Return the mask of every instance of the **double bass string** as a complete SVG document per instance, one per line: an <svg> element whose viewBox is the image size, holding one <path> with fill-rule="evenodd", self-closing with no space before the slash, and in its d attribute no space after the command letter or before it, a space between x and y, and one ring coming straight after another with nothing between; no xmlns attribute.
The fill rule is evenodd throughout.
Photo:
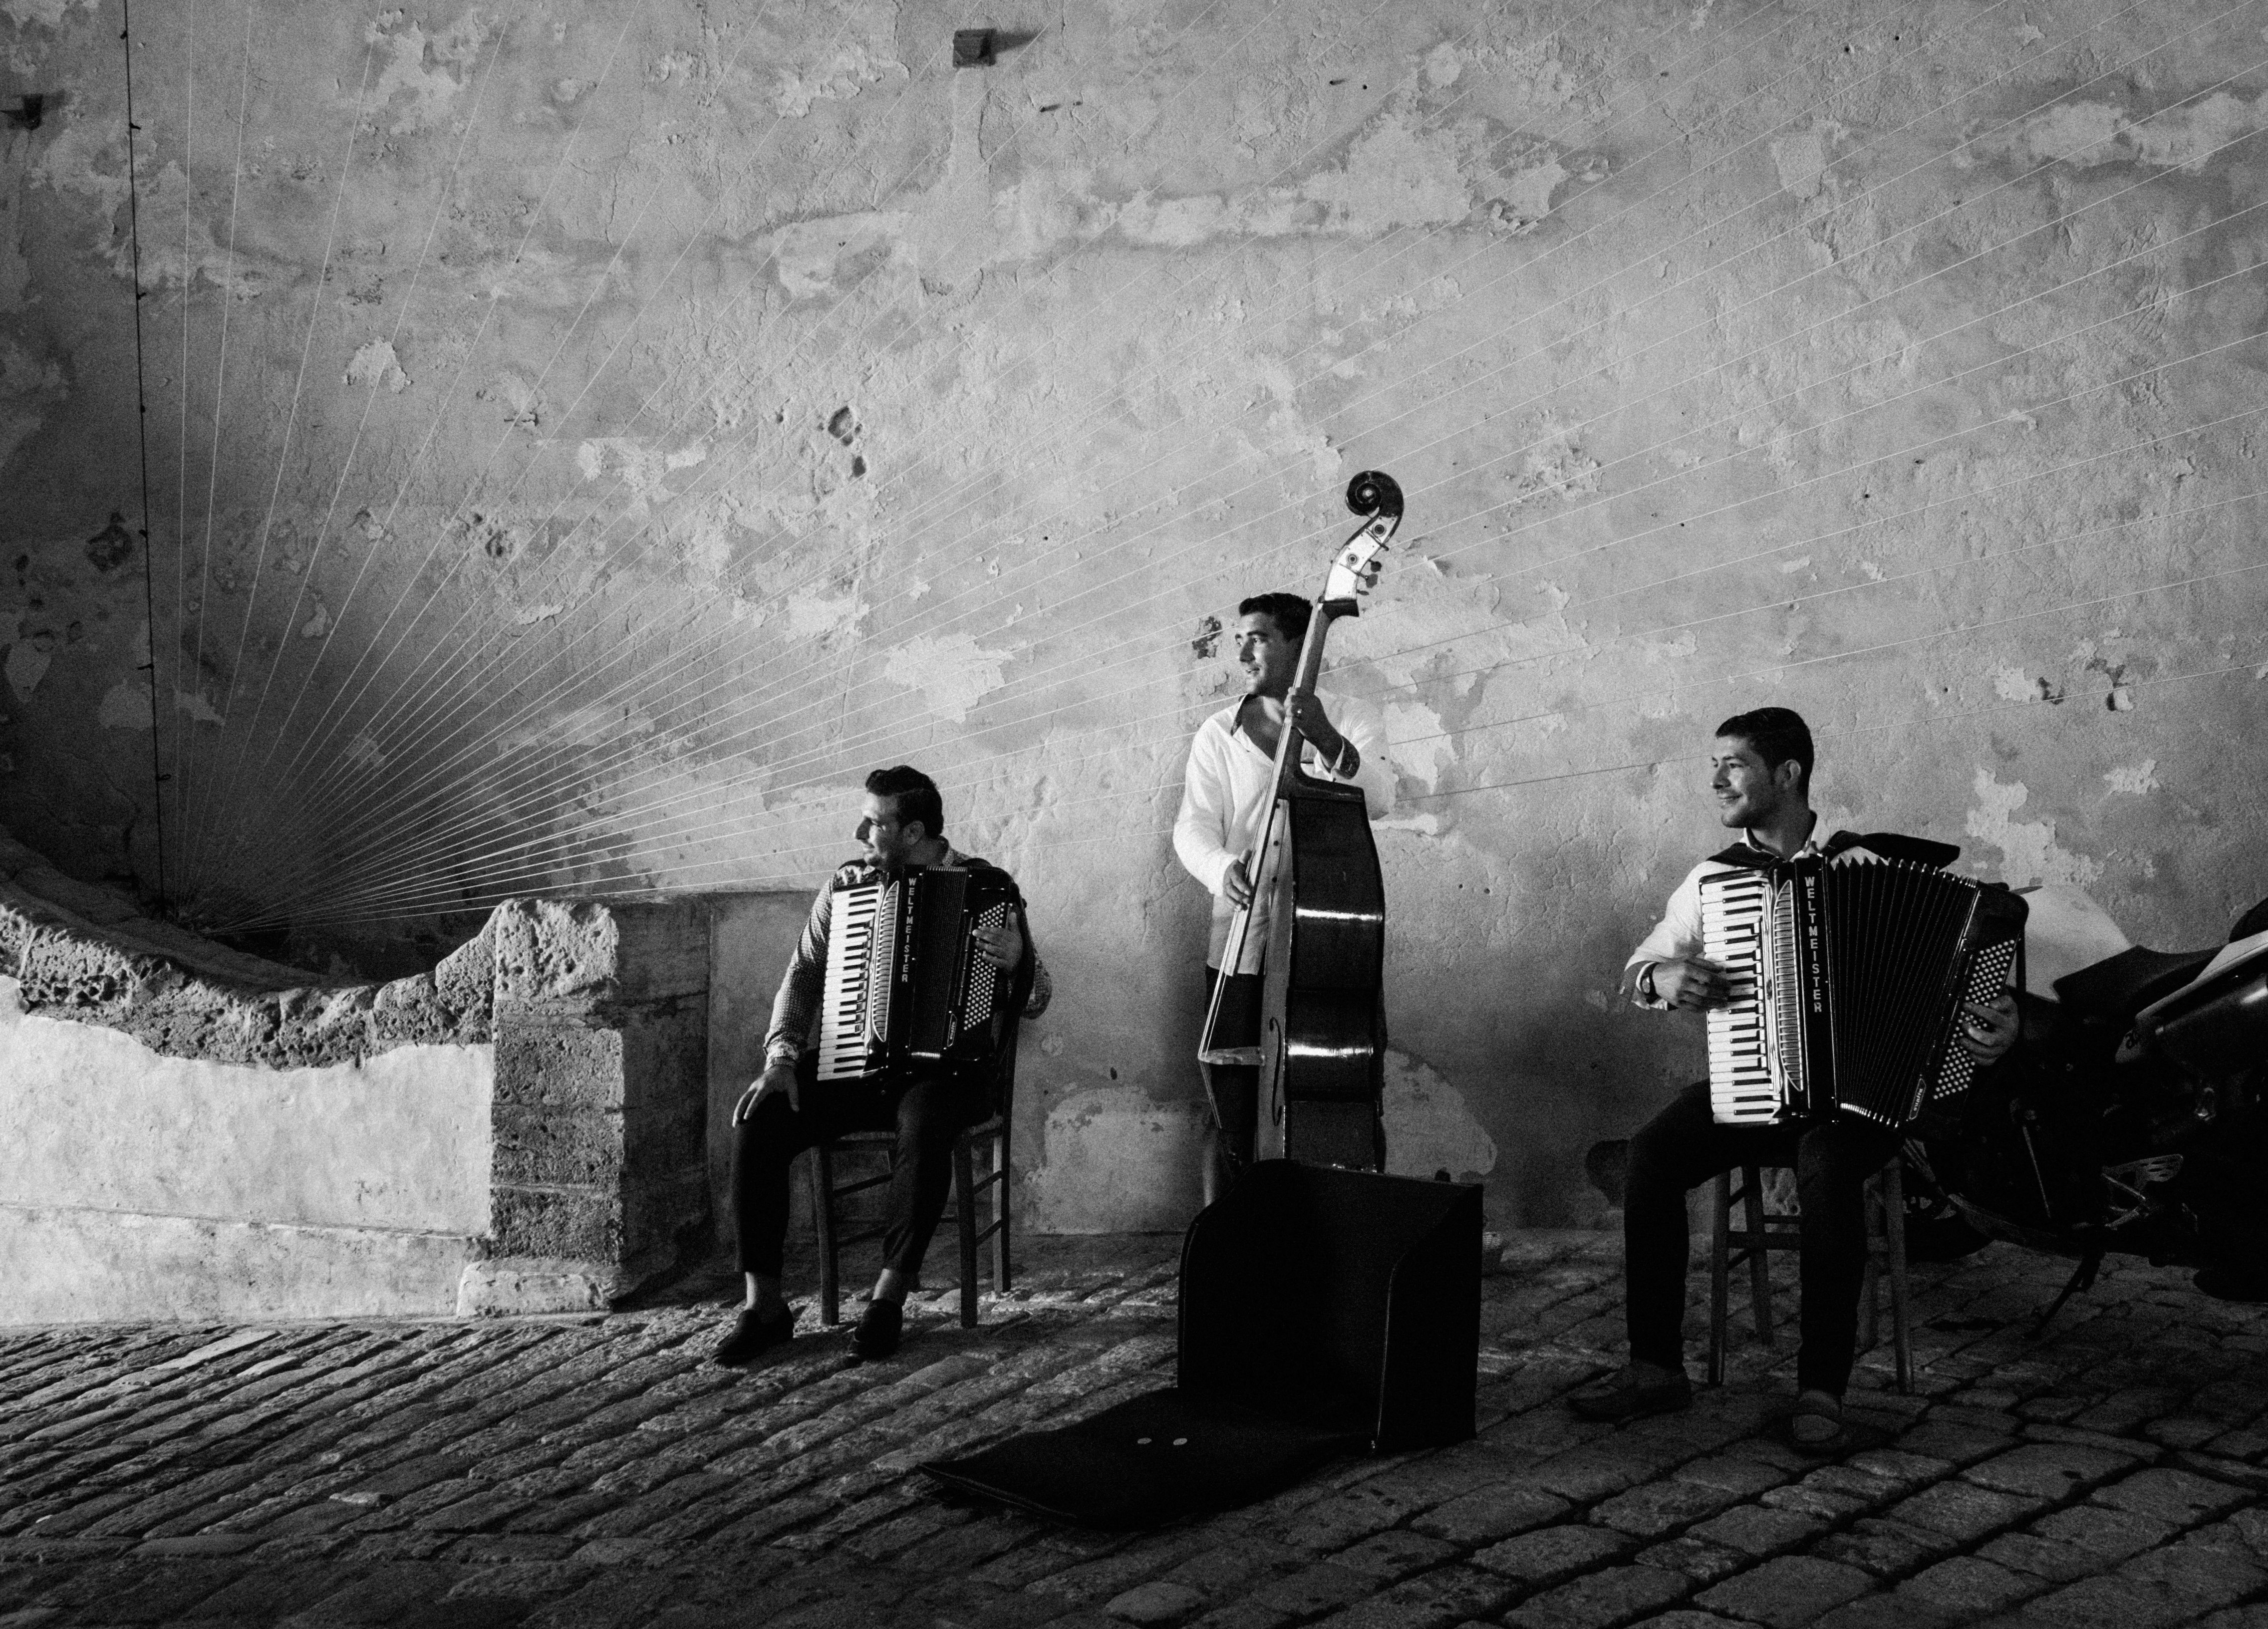
<svg viewBox="0 0 2268 1629"><path fill-rule="evenodd" d="M1875 657L1955 635L1970 635L2081 610L2090 610L2146 595L2226 581L2268 568L2268 561L2256 561L2220 571L2073 601L1984 623L1952 624L1901 638L1746 670L1675 682L1668 693L1779 676L1825 664ZM1426 741L1456 738L1550 719L1565 721L1606 709L1658 702L1662 687L1653 686L1636 692L1505 719L1493 719L1423 736L1405 737L1394 744L1405 747ZM458 873L461 879L502 886L507 882L551 875L563 866L574 863L575 856L544 858L523 851L502 866L467 867ZM744 822L712 820L704 824L663 832L651 829L622 834L608 842L608 847L637 847L683 842L700 835L755 835L755 829ZM752 787L725 805L762 797L765 790ZM524 851L545 846L540 837L514 846Z"/></svg>

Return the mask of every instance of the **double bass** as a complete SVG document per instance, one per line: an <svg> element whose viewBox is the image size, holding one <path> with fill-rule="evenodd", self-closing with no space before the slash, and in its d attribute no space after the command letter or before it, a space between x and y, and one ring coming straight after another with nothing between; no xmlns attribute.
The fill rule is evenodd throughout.
<svg viewBox="0 0 2268 1629"><path fill-rule="evenodd" d="M1214 1043L1227 977L1217 980L1197 1055L1211 1094L1215 1065L1260 1068L1258 1155L1369 1170L1383 1169L1382 1074L1386 1033L1381 998L1385 916L1382 875L1361 788L1308 775L1300 766L1303 741L1290 719L1290 699L1314 689L1331 622L1359 612L1359 598L1375 583L1384 549L1403 520L1404 497L1385 474L1368 470L1350 483L1345 501L1365 521L1335 553L1307 628L1274 762L1272 793L1246 868L1254 880L1253 901L1233 916L1221 966L1232 971L1241 964L1258 900L1269 899L1269 936L1263 960L1261 1041L1257 1046L1222 1047Z"/></svg>

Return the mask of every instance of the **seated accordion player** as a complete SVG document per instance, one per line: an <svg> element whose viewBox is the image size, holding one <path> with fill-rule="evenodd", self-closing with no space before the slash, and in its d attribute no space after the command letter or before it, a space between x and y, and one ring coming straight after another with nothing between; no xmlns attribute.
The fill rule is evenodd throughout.
<svg viewBox="0 0 2268 1629"><path fill-rule="evenodd" d="M2027 906L2006 888L1955 876L1923 863L1852 851L1834 860L1809 856L1757 868L1734 867L1702 877L1703 954L1730 974L1732 1003L1707 1014L1712 1117L1722 1124L1768 1124L1841 1109L1898 1131L1930 1107L1954 1100L1969 1086L1977 1065L1957 1039L1964 1000L1987 1004L2000 994L2021 951Z"/></svg>
<svg viewBox="0 0 2268 1629"><path fill-rule="evenodd" d="M1006 924L1017 899L1014 883L991 866L904 866L869 883L839 889L834 896L821 1014L817 1076L820 1081L865 1079L911 1064L977 1065L993 1055L1003 1032L1012 981L976 947L971 937L979 928Z"/></svg>

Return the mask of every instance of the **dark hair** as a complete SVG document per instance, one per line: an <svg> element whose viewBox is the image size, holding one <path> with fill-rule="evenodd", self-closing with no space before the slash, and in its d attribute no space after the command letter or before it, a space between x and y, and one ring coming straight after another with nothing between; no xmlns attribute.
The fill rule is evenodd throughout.
<svg viewBox="0 0 2268 1629"><path fill-rule="evenodd" d="M1730 717L1717 727L1716 736L1742 739L1755 749L1768 770L1776 770L1779 764L1793 758L1800 765L1796 791L1808 798L1808 785L1815 759L1813 739L1806 721L1793 710L1777 706L1756 709Z"/></svg>
<svg viewBox="0 0 2268 1629"><path fill-rule="evenodd" d="M1241 602L1238 608L1240 615L1261 614L1270 616L1280 632L1294 644L1303 641L1311 618L1310 602L1293 593L1277 591L1248 597Z"/></svg>
<svg viewBox="0 0 2268 1629"><path fill-rule="evenodd" d="M901 823L918 822L924 825L926 837L936 838L943 835L942 800L935 783L923 772L906 764L874 770L866 778L864 788L868 794L888 798Z"/></svg>

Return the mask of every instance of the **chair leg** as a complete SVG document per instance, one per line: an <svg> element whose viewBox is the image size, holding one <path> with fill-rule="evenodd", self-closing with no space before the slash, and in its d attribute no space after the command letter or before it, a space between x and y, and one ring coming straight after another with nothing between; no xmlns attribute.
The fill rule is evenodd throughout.
<svg viewBox="0 0 2268 1629"><path fill-rule="evenodd" d="M1872 1351L1880 1343L1880 1298L1881 1280L1881 1266L1887 1246L1887 1224L1881 1219L1880 1174L1867 1179L1862 1194L1863 1225L1865 1232L1865 1255L1854 1345L1858 1352Z"/></svg>
<svg viewBox="0 0 2268 1629"><path fill-rule="evenodd" d="M818 1242L821 1323L831 1326L840 1323L840 1291L836 1220L834 1211L833 1168L830 1151L822 1142L812 1150L813 1201Z"/></svg>
<svg viewBox="0 0 2268 1629"><path fill-rule="evenodd" d="M999 1134L993 1141L992 1168L996 1179L992 1185L992 1206L995 1228L990 1240L992 1279L995 1293L1004 1294L1011 1289L1009 1172L1010 1167L1010 1134L1005 1120Z"/></svg>
<svg viewBox="0 0 2268 1629"><path fill-rule="evenodd" d="M972 1187L971 1139L965 1136L956 1139L953 1151L953 1179L955 1190L954 1206L959 1243L960 1270L960 1313L962 1328L976 1328L978 1302L976 1198Z"/></svg>
<svg viewBox="0 0 2268 1629"><path fill-rule="evenodd" d="M1910 1394L1912 1389L1912 1367L1910 1312L1904 1226L1904 1209L1901 1162L1895 1157L1881 1172L1880 1190L1884 1209L1886 1243L1886 1270L1889 1279L1896 1383L1900 1393Z"/></svg>
<svg viewBox="0 0 2268 1629"><path fill-rule="evenodd" d="M1758 1339L1769 1350L1776 1347L1767 1230L1761 1168L1754 1165L1742 1167L1746 1226L1751 1242L1749 1259L1753 1312Z"/></svg>
<svg viewBox="0 0 2268 1629"><path fill-rule="evenodd" d="M1706 1379L1710 1385L1722 1384L1728 1317L1728 1294L1730 1242L1731 1173L1719 1173L1712 1183L1709 1341Z"/></svg>

